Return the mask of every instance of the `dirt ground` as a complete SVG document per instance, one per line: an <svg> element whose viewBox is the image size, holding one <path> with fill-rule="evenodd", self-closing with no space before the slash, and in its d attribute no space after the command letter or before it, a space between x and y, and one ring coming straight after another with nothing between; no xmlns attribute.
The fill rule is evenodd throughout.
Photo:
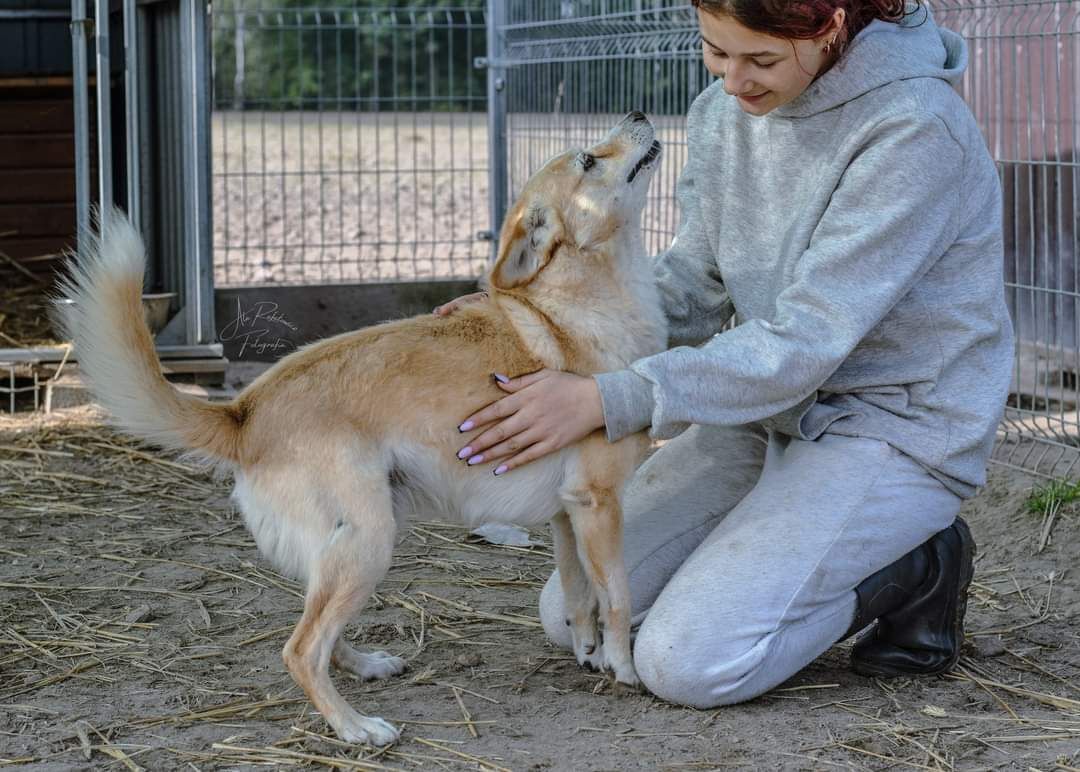
<svg viewBox="0 0 1080 772"><path fill-rule="evenodd" d="M963 508L980 546L969 612L965 655L955 675L915 680L875 681L849 671L846 645L838 645L778 689L746 704L703 712L667 704L646 694L613 689L609 678L583 670L547 642L537 620L538 593L553 564L547 532L533 532L537 547L515 548L483 544L460 528L432 522L411 522L375 603L347 632L358 645L388 650L409 660L408 672L390 681L363 684L337 678L346 698L363 712L385 717L404 730L399 746L381 750L338 743L286 673L279 653L301 609L300 587L269 569L228 501L229 483L213 480L168 455L110 432L95 407L78 407L52 414L0 416L0 766L29 770L138 769L238 770L272 766L349 769L632 770L782 769L1074 770L1080 768L1080 602L1076 564L1080 549L1080 509L1064 507L1053 519L1048 546L1037 552L1048 518L1024 508L1037 479L995 466L989 485Z"/></svg>

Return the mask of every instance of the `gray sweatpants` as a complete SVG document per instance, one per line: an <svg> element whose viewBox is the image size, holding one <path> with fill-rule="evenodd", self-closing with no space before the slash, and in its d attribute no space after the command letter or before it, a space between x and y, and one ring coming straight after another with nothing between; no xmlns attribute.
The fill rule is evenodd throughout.
<svg viewBox="0 0 1080 772"><path fill-rule="evenodd" d="M856 606L855 585L953 523L962 501L905 454L878 440L825 435L813 443L769 434L757 425L734 427L692 427L660 448L637 472L625 493L625 553L633 604L634 664L647 689L669 701L701 708L748 700L780 684L828 649L850 626ZM553 574L541 594L540 613L546 634L559 646L572 648L559 579Z"/></svg>

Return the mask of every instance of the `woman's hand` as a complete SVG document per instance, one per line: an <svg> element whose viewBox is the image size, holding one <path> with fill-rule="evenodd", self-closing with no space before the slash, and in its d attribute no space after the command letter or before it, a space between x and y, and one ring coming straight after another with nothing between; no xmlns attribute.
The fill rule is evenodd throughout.
<svg viewBox="0 0 1080 772"><path fill-rule="evenodd" d="M454 299L444 304L437 306L433 309L433 314L437 316L446 316L450 314L455 310L467 304L480 301L486 299L489 294L485 291L471 293Z"/></svg>
<svg viewBox="0 0 1080 772"><path fill-rule="evenodd" d="M499 387L510 394L489 405L471 416L458 427L461 432L483 429L458 452L458 458L470 465L499 462L493 473L499 475L574 443L604 425L599 387L592 378L559 371L545 369L511 380L499 375L495 376Z"/></svg>

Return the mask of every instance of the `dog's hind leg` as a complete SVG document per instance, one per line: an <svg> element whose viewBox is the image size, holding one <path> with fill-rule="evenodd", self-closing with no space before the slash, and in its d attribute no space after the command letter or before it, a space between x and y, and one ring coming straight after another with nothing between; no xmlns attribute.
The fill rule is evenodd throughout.
<svg viewBox="0 0 1080 772"><path fill-rule="evenodd" d="M283 652L283 657L290 674L304 690L313 705L343 741L384 745L396 742L399 732L383 719L362 716L342 698L330 680L328 669L336 648L340 652L340 636L345 626L367 601L390 566L395 533L389 487L385 480L361 480L355 469L349 469L328 482L324 474L318 492L308 499L328 503L338 511L327 541L311 564L303 614ZM325 512L308 514L312 519L325 516Z"/></svg>
<svg viewBox="0 0 1080 772"><path fill-rule="evenodd" d="M332 663L338 668L348 673L362 681L387 678L402 673L406 668L406 660L383 651L379 651L367 653L358 651L350 645L342 637L335 643L332 654Z"/></svg>

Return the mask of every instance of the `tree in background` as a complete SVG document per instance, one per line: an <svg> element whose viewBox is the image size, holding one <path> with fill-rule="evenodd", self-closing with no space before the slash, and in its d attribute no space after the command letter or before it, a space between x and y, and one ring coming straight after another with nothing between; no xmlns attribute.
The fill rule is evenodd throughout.
<svg viewBox="0 0 1080 772"><path fill-rule="evenodd" d="M371 0L359 3L355 0L216 0L213 5L214 104L220 108L291 110L425 111L430 110L484 111L487 74L472 67L473 58L484 55L486 49L483 4L477 0Z"/></svg>

